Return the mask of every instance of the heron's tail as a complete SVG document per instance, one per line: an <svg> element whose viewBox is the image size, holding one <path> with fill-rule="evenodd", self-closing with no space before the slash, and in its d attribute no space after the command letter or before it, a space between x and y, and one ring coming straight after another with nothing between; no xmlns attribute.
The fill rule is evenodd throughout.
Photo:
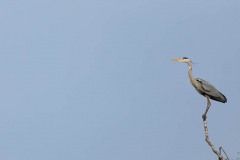
<svg viewBox="0 0 240 160"><path fill-rule="evenodd" d="M219 92L220 94L220 96L216 97L210 96L210 98L216 101L223 102L221 103L226 103L227 101L227 99L223 94Z"/></svg>

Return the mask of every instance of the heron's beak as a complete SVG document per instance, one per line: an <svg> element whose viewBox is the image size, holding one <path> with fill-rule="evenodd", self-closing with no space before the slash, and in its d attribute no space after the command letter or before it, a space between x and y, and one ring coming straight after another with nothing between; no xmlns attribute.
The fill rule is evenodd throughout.
<svg viewBox="0 0 240 160"><path fill-rule="evenodd" d="M173 58L170 60L177 62L183 62L182 59L183 58Z"/></svg>

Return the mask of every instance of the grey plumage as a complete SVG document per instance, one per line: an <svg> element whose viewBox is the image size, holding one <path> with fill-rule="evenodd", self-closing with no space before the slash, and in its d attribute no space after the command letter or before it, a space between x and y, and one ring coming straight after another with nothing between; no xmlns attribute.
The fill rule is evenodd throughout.
<svg viewBox="0 0 240 160"><path fill-rule="evenodd" d="M201 95L205 96L209 96L209 98L214 100L217 101L224 103L228 102L227 101L227 98L219 91L210 83L202 79L198 78L196 78L196 83L198 83L198 86L201 86L197 88L199 89L194 88L199 92L200 92Z"/></svg>

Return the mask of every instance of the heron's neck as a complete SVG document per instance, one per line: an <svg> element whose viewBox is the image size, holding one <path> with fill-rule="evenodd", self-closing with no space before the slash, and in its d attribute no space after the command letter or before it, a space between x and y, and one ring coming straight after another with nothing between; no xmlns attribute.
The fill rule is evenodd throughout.
<svg viewBox="0 0 240 160"><path fill-rule="evenodd" d="M192 66L191 62L189 62L187 63L189 67L188 70L188 75L191 83L193 84L194 83L194 79L192 75Z"/></svg>

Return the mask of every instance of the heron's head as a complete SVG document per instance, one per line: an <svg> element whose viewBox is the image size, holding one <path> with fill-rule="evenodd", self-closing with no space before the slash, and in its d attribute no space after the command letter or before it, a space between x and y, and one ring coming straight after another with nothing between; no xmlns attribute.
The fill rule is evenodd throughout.
<svg viewBox="0 0 240 160"><path fill-rule="evenodd" d="M187 63L192 61L186 57L181 57L183 58L172 58L173 61L178 62L182 62Z"/></svg>

